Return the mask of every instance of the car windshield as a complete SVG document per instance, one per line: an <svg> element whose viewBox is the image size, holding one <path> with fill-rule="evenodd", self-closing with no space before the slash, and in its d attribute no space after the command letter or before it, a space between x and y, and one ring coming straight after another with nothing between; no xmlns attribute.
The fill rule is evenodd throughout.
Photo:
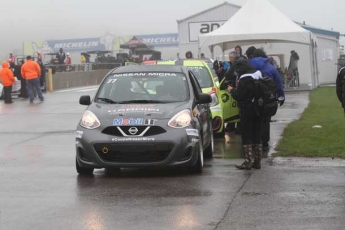
<svg viewBox="0 0 345 230"><path fill-rule="evenodd" d="M207 63L207 64L213 75L213 77L217 76L217 75L214 69L213 68L213 63Z"/></svg>
<svg viewBox="0 0 345 230"><path fill-rule="evenodd" d="M197 79L199 83L201 88L204 88L213 87L213 84L212 77L209 72L207 68L206 67L196 66L192 67L188 66L186 68L191 70Z"/></svg>
<svg viewBox="0 0 345 230"><path fill-rule="evenodd" d="M109 75L103 82L96 96L96 101L105 103L118 104L143 103L167 103L187 101L189 98L189 93L186 76L182 73L154 72L142 72L138 73L117 73Z"/></svg>

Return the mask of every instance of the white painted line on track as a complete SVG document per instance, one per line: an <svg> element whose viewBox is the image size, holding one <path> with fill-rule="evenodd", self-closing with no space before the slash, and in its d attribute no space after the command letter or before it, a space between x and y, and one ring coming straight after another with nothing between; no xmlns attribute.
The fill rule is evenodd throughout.
<svg viewBox="0 0 345 230"><path fill-rule="evenodd" d="M89 91L98 89L98 85L97 87L93 86L93 87L77 88L62 90L56 91L57 93L70 92L75 91L79 91L83 92L85 90L89 90Z"/></svg>
<svg viewBox="0 0 345 230"><path fill-rule="evenodd" d="M79 90L76 92L86 92L91 91L95 91L99 88L94 88L92 89Z"/></svg>

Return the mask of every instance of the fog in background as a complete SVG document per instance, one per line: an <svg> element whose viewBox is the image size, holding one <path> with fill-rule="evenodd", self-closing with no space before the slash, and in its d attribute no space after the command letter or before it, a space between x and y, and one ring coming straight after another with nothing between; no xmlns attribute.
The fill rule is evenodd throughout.
<svg viewBox="0 0 345 230"><path fill-rule="evenodd" d="M33 41L63 39L99 37L109 32L115 35L123 35L169 33L177 33L177 19L182 19L224 2L224 0L130 0L123 1L115 0L21 0L2 1L0 15L2 26L0 44L0 57L7 58L10 51L21 50L23 41ZM345 0L268 0L278 9L294 21L305 22L309 25L345 33ZM243 6L248 0L229 0L227 2ZM253 20L248 14L248 20Z"/></svg>

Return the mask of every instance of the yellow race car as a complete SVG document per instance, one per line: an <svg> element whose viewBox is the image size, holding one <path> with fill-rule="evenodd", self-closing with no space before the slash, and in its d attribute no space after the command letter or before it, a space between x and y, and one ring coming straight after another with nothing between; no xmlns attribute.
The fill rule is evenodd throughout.
<svg viewBox="0 0 345 230"><path fill-rule="evenodd" d="M157 61L157 65L180 65L184 66L188 69L190 69L197 79L202 89L203 93L209 93L212 98L212 102L210 103L210 107L212 114L212 126L214 134L218 134L223 135L224 131L225 123L230 123L239 122L239 111L237 103L232 97L227 90L220 90L219 86L222 82L219 84L216 83L215 78L208 64L205 60L191 59L184 59L186 60L164 61Z"/></svg>

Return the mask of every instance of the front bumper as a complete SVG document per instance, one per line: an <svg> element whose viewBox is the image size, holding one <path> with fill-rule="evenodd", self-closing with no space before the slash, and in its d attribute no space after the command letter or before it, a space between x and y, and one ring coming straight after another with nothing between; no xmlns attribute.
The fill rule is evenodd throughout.
<svg viewBox="0 0 345 230"><path fill-rule="evenodd" d="M135 167L153 167L166 166L189 165L194 165L197 159L197 155L196 146L198 149L199 136L195 135L196 130L190 132L190 128L177 129L168 127L164 127L167 132L158 135L146 136L142 137L134 136L123 137L108 135L101 132L103 129L88 130L79 126L77 131L76 144L76 157L80 167L106 168Z"/></svg>

